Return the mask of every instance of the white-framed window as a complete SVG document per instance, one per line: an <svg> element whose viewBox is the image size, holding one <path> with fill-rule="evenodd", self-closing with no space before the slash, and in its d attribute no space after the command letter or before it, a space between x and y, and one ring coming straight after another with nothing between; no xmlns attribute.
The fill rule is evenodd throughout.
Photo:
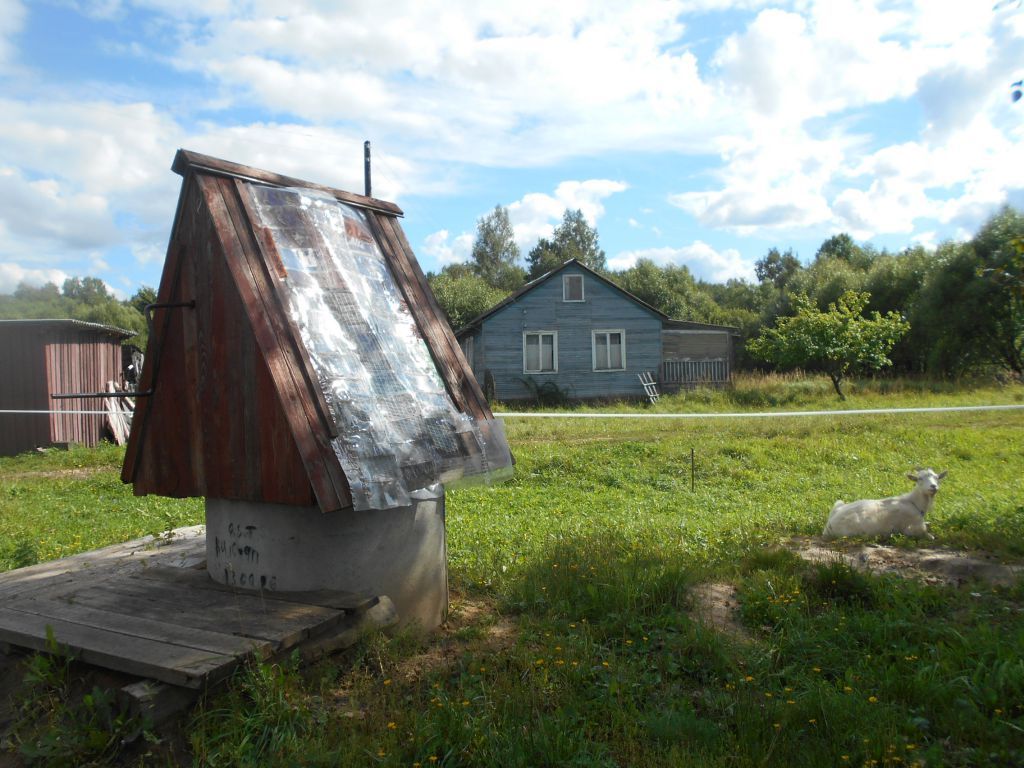
<svg viewBox="0 0 1024 768"><path fill-rule="evenodd" d="M523 359L524 373L547 373L558 372L558 347L556 331L529 331L523 333Z"/></svg>
<svg viewBox="0 0 1024 768"><path fill-rule="evenodd" d="M567 274L563 276L563 302L584 302L584 292L583 275L577 274Z"/></svg>
<svg viewBox="0 0 1024 768"><path fill-rule="evenodd" d="M613 329L609 330L596 330L592 331L593 371L614 371L625 370L626 364L626 352L625 333L623 329Z"/></svg>

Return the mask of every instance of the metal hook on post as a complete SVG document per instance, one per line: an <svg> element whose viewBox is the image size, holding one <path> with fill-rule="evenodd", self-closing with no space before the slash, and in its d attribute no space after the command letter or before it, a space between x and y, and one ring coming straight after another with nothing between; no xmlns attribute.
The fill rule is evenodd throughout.
<svg viewBox="0 0 1024 768"><path fill-rule="evenodd" d="M149 337L152 341L152 355L154 365L158 365L159 357L159 341L154 332L153 310L169 308L195 308L196 304L194 299L186 302L152 303L145 305L143 312L147 325ZM52 394L51 399L99 398L116 397L122 398L127 397L149 397L154 393L156 384L156 372L154 371L150 388L144 391L125 392L77 393L68 393Z"/></svg>

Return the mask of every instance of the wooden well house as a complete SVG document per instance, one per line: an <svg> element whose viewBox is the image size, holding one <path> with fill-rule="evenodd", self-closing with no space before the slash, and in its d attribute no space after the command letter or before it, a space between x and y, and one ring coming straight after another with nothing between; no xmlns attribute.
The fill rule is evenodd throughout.
<svg viewBox="0 0 1024 768"><path fill-rule="evenodd" d="M183 182L160 286L140 389L152 394L138 399L121 478L138 494L206 498L207 570L214 580L244 589L294 591L329 589L389 595L402 621L434 627L442 620L447 602L443 488L473 478L492 480L509 475L512 463L501 422L495 419L433 296L398 221L401 210L391 203L180 150L172 166Z"/></svg>

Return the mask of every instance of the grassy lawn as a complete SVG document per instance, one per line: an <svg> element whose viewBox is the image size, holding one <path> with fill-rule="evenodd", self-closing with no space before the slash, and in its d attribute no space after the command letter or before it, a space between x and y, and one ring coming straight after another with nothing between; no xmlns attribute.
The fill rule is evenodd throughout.
<svg viewBox="0 0 1024 768"><path fill-rule="evenodd" d="M840 565L810 565L777 545L781 539L819 534L833 500L889 495L911 488L903 474L917 465L949 470L931 519L936 542L897 541L897 547L981 549L1004 561L1024 560L1024 411L687 421L508 418L507 429L517 460L515 479L501 486L463 488L447 494L453 612L448 628L430 637L369 638L355 648L305 671L288 664L253 666L198 706L181 731L198 765L580 766L1017 765L1024 763L1024 587L927 585L893 576L869 576ZM0 459L0 567L8 568L202 520L200 502L133 497L117 478L120 450L109 448ZM764 382L728 393L691 393L661 400L663 410L812 409L835 404L826 386L796 380ZM1021 402L1021 387L953 390L940 385L851 386L848 408ZM709 583L728 585L734 600L733 627L714 627L697 619L694 586ZM170 755L159 743L131 753L131 760L164 764ZM695 457L695 485L691 491L691 448Z"/></svg>

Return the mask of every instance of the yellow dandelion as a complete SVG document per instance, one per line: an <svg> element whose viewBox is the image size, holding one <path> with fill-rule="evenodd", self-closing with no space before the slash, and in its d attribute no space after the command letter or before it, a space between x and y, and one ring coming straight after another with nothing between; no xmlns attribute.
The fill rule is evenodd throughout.
<svg viewBox="0 0 1024 768"><path fill-rule="evenodd" d="M390 679L386 679L383 681L383 685L385 686L389 686L392 684L392 680Z"/></svg>
<svg viewBox="0 0 1024 768"><path fill-rule="evenodd" d="M819 667L814 667L812 668L815 673L819 673L821 672L821 668Z"/></svg>
<svg viewBox="0 0 1024 768"><path fill-rule="evenodd" d="M773 698L773 694L770 692L765 692L765 694L764 694L766 698Z"/></svg>
<svg viewBox="0 0 1024 768"><path fill-rule="evenodd" d="M814 724L817 722L815 718L812 718L808 720L808 723L813 725Z"/></svg>
<svg viewBox="0 0 1024 768"><path fill-rule="evenodd" d="M390 730L394 730L397 728L397 724L395 722L391 721L392 722L388 722L387 727Z"/></svg>
<svg viewBox="0 0 1024 768"><path fill-rule="evenodd" d="M432 763L437 762L438 758L436 757L438 756L432 755L429 757L429 761Z"/></svg>
<svg viewBox="0 0 1024 768"><path fill-rule="evenodd" d="M874 696L870 696L869 698L868 696L868 702L871 703L877 703L878 699Z"/></svg>
<svg viewBox="0 0 1024 768"><path fill-rule="evenodd" d="M535 665L539 666L544 664L545 662L543 658L540 658L535 661Z"/></svg>
<svg viewBox="0 0 1024 768"><path fill-rule="evenodd" d="M848 693L853 691L852 687L847 685L848 686L844 686L843 690Z"/></svg>
<svg viewBox="0 0 1024 768"><path fill-rule="evenodd" d="M470 705L470 701L468 700L463 700L461 705L465 707Z"/></svg>
<svg viewBox="0 0 1024 768"><path fill-rule="evenodd" d="M777 722L773 724L774 729L779 730L781 729L781 724Z"/></svg>
<svg viewBox="0 0 1024 768"><path fill-rule="evenodd" d="M752 682L754 679L754 677L749 675L747 675L744 679L745 682Z"/></svg>
<svg viewBox="0 0 1024 768"><path fill-rule="evenodd" d="M611 666L610 665L609 662L605 661L603 661L601 665L607 668Z"/></svg>
<svg viewBox="0 0 1024 768"><path fill-rule="evenodd" d="M795 700L789 699L788 698L786 703L789 705L793 705L796 703Z"/></svg>

